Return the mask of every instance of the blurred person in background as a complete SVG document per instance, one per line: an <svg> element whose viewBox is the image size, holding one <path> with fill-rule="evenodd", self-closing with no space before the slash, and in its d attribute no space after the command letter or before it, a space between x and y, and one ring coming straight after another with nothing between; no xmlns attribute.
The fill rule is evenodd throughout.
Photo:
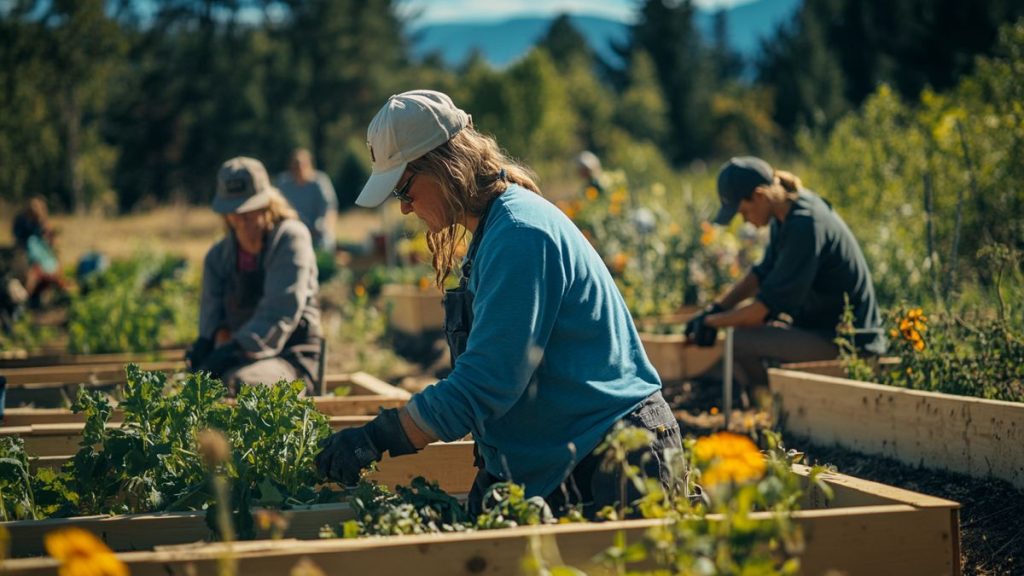
<svg viewBox="0 0 1024 576"><path fill-rule="evenodd" d="M766 364L836 359L840 351L834 341L847 298L854 317L855 346L870 354L884 354L887 344L867 262L853 233L828 202L803 186L801 180L791 173L773 169L766 161L755 157L735 157L723 165L718 175L717 186L721 207L713 223L726 226L737 213L756 228L770 227L770 239L762 260L731 288L686 324L686 335L701 347L713 345L719 328L734 327L734 358L738 377L745 380L749 392L757 393L768 386Z"/></svg>
<svg viewBox="0 0 1024 576"><path fill-rule="evenodd" d="M333 254L336 246L335 233L338 205L336 194L330 179L324 172L315 169L311 152L301 147L292 152L289 164L289 170L279 175L277 182L278 188L298 214L299 219L307 226L310 231L315 249Z"/></svg>
<svg viewBox="0 0 1024 576"><path fill-rule="evenodd" d="M54 289L60 294L66 297L68 284L62 273L59 260L56 254L55 243L58 232L50 223L46 201L41 195L30 198L25 206L15 217L12 224L12 233L21 264L18 277L28 295L28 304L35 309L41 305L42 298L48 289Z"/></svg>
<svg viewBox="0 0 1024 576"><path fill-rule="evenodd" d="M188 351L187 359L192 370L204 370L223 380L233 394L240 383L271 384L281 380L306 380L308 395L313 393L313 383L319 379L318 367L322 338L318 297L317 267L309 232L278 190L273 187L262 163L254 158L236 157L221 165L212 206L214 211L224 216L227 234L210 249L204 261L198 338Z"/></svg>
<svg viewBox="0 0 1024 576"><path fill-rule="evenodd" d="M525 486L526 497L542 497L557 515L578 504L587 517L620 500L620 487L627 484L618 471L604 469L598 445L618 425L650 431L629 461L671 491L678 479L672 472L670 452L681 450L680 432L673 413L662 396L660 379L645 354L624 301L603 261L564 213L542 197L530 171L504 155L493 138L475 131L470 117L444 94L427 89L392 96L369 124L368 139L373 172L355 203L374 208L392 196L400 201L403 215L416 214L427 226L438 288L458 265L457 248L469 233L473 238L461 265L460 286L445 293L445 324L453 368L447 378L413 396L406 408L386 410L368 424L331 435L316 461L324 476L351 485L358 481L361 471L389 451L391 456L414 453L433 440L455 441L472 432L478 455L478 472L469 497L470 513L480 514L489 486L509 480ZM638 494L628 482L627 506Z"/></svg>
<svg viewBox="0 0 1024 576"><path fill-rule="evenodd" d="M592 200L598 196L604 193L605 189L603 182L602 165L598 157L592 151L586 150L579 153L575 159L575 163L578 176L584 181L584 193L587 198Z"/></svg>

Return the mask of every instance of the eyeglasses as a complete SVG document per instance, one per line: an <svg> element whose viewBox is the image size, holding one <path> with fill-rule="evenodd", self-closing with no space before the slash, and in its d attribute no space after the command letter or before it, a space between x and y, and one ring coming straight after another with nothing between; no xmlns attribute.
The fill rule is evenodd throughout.
<svg viewBox="0 0 1024 576"><path fill-rule="evenodd" d="M403 203L410 204L413 202L413 198L407 194L415 175L416 174L412 174L401 187L396 188L392 191L392 195L397 198Z"/></svg>

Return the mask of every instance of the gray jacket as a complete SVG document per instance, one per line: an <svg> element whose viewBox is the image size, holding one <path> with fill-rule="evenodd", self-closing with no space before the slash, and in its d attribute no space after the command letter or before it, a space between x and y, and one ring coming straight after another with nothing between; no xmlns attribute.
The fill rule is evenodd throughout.
<svg viewBox="0 0 1024 576"><path fill-rule="evenodd" d="M317 265L308 229L299 220L287 219L280 222L266 237L261 257L265 273L263 279L262 294L251 317L235 327L230 327L226 299L236 271L237 241L231 232L211 248L205 257L200 311L199 336L212 339L219 328L226 327L232 330L232 338L237 341L254 361L279 355L304 317L312 334L321 335L320 312L316 298L319 289Z"/></svg>

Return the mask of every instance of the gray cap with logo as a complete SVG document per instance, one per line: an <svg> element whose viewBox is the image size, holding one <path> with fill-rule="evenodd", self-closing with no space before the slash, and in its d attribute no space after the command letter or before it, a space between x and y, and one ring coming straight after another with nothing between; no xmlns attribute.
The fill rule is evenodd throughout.
<svg viewBox="0 0 1024 576"><path fill-rule="evenodd" d="M265 208L269 205L273 188L264 165L257 159L246 157L235 157L223 163L218 173L217 187L212 206L214 211L221 214L243 213Z"/></svg>
<svg viewBox="0 0 1024 576"><path fill-rule="evenodd" d="M772 184L774 180L774 171L770 165L762 159L750 156L732 158L722 166L718 175L717 188L721 206L714 220L716 225L726 225L732 220L738 210L740 201L749 198L755 188Z"/></svg>

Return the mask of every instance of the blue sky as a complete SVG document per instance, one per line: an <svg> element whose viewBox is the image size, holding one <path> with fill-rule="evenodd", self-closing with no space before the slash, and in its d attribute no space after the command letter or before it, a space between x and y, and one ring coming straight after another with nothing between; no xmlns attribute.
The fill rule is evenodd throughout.
<svg viewBox="0 0 1024 576"><path fill-rule="evenodd" d="M421 10L423 14L416 20L417 25L440 21L481 20L496 20L518 15L554 14L563 12L595 14L623 21L631 20L637 5L637 0L488 0L484 3L477 0L406 0L405 5L407 10ZM727 7L745 3L752 0L695 0L694 4L703 8L714 8Z"/></svg>

